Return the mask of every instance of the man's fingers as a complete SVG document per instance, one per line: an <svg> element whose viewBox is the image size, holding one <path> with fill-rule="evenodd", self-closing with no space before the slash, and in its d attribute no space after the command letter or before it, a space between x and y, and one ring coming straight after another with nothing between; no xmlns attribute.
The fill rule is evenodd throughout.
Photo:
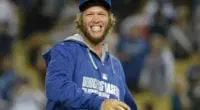
<svg viewBox="0 0 200 110"><path fill-rule="evenodd" d="M114 107L119 109L116 110L120 109L118 110L130 110L130 107L126 104L118 100L113 100L113 103L116 103L114 104L115 106Z"/></svg>
<svg viewBox="0 0 200 110"><path fill-rule="evenodd" d="M126 110L126 109L119 105L120 106L115 106L115 110Z"/></svg>
<svg viewBox="0 0 200 110"><path fill-rule="evenodd" d="M120 101L118 101L120 106L124 109L122 110L130 110L130 107L126 104Z"/></svg>
<svg viewBox="0 0 200 110"><path fill-rule="evenodd" d="M126 104L118 100L108 99L109 100L105 100L102 105L102 109L100 110L130 110L130 107Z"/></svg>

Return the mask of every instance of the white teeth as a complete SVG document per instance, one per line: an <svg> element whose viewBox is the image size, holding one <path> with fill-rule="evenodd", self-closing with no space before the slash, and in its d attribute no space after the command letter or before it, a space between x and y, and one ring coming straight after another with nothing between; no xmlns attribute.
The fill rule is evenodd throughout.
<svg viewBox="0 0 200 110"><path fill-rule="evenodd" d="M93 26L91 27L92 31L97 32L99 32L101 28L99 27L101 26Z"/></svg>

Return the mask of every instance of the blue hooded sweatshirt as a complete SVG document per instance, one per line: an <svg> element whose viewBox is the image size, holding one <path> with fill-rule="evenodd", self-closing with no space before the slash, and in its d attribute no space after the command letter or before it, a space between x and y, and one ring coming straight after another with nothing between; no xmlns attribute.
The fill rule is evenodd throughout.
<svg viewBox="0 0 200 110"><path fill-rule="evenodd" d="M46 80L46 91L47 101L46 110L100 110L101 103L106 99L117 99L124 102L130 106L131 110L138 110L132 96L127 87L123 70L121 64L119 60L105 50L102 58L99 58L89 46L85 43L81 35L76 34L67 38L63 41L57 44L46 53L43 56L46 62L47 67Z"/></svg>

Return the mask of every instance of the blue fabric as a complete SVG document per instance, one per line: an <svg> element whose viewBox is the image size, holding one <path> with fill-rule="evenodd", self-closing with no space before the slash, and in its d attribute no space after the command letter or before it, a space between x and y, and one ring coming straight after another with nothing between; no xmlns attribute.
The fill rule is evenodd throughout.
<svg viewBox="0 0 200 110"><path fill-rule="evenodd" d="M102 63L100 59L96 54L91 51L90 52L93 59L98 68L99 69L95 69L88 54L88 47L82 43L78 41L68 40L57 44L46 53L44 55L45 60L47 65L46 86L47 103L46 110L99 110L101 105L102 101L108 98L113 99L119 98L119 100L123 101L128 104L131 108L131 110L138 110L135 103L125 83L125 79L123 70L121 65L118 59L113 56L106 53L105 63ZM117 95L117 89L120 92ZM104 77L101 76L104 72Z"/></svg>
<svg viewBox="0 0 200 110"><path fill-rule="evenodd" d="M172 96L172 110L182 110L182 106L181 102L180 97L177 93L174 93Z"/></svg>
<svg viewBox="0 0 200 110"><path fill-rule="evenodd" d="M2 74L1 78L0 76L0 98L1 98L6 101L10 101L11 94L10 94L12 90L15 83L16 77L16 73L12 71L4 71Z"/></svg>
<svg viewBox="0 0 200 110"><path fill-rule="evenodd" d="M134 39L127 37L121 37L118 47L118 51L121 53L125 53L123 54L127 55L128 60L123 61L123 59L119 59L123 62L122 63L124 69L127 82L128 86L134 89L136 87L137 89L138 80L139 82L140 73L143 68L145 59L149 51L149 47L147 42L144 40L138 39Z"/></svg>

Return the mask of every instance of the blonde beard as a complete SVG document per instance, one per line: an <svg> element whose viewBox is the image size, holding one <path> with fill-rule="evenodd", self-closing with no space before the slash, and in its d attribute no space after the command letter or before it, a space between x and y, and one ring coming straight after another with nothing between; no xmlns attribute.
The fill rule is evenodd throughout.
<svg viewBox="0 0 200 110"><path fill-rule="evenodd" d="M108 25L102 35L103 36L101 36L98 38L93 38L91 34L90 34L86 28L86 27L83 26L85 25L81 25L80 30L80 31L92 44L97 45L104 41L104 40L109 33L109 31L111 27Z"/></svg>

